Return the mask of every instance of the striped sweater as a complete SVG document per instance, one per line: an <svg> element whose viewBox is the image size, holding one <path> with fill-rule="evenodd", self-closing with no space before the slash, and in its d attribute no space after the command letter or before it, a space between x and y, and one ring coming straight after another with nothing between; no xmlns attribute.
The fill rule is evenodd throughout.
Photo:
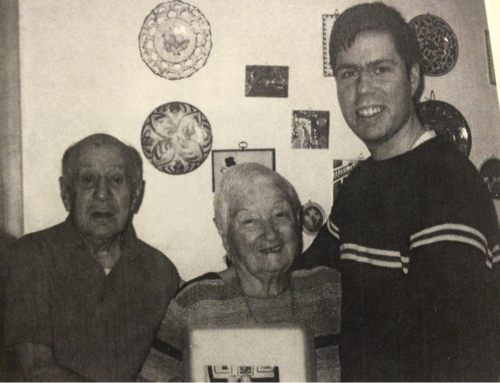
<svg viewBox="0 0 500 383"><path fill-rule="evenodd" d="M342 185L328 221L321 229L310 248L298 259L297 269L326 264L338 269L342 276L342 334L340 348L342 380L351 381L490 381L496 379L500 370L499 339L500 254L498 244L498 223L492 201L485 184L469 160L439 136L402 155L381 161L368 159L357 166Z"/></svg>
<svg viewBox="0 0 500 383"><path fill-rule="evenodd" d="M172 379L183 379L182 353L183 329L191 325L224 325L287 322L305 324L314 334L318 381L340 381L340 369L338 353L338 338L340 331L340 278L339 273L328 267L318 267L310 270L293 271L290 288L277 297L263 298L244 298L239 287L226 284L217 273L208 273L185 284L171 303L163 320L157 336L149 355L144 364L140 376L140 380L151 381L168 381ZM292 308L286 296L292 296Z"/></svg>

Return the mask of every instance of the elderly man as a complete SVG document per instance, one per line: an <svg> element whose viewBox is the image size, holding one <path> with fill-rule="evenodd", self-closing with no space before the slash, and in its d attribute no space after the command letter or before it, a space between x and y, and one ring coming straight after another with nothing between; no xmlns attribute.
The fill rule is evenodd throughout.
<svg viewBox="0 0 500 383"><path fill-rule="evenodd" d="M491 381L498 378L500 355L494 348L500 343L498 317L500 278L497 218L487 188L472 163L454 147L424 128L416 116L413 99L421 83L418 42L410 27L396 10L381 3L359 4L346 10L335 20L330 39L330 58L336 81L339 104L347 124L369 149L372 156L356 167L343 185L334 203L330 217L302 258L302 266L320 263L331 265L342 272L342 312L340 353L343 381Z"/></svg>
<svg viewBox="0 0 500 383"><path fill-rule="evenodd" d="M135 378L149 350L168 303L178 290L179 278L176 268L168 258L136 237L132 224L133 215L138 211L143 193L142 160L137 151L109 135L95 134L84 139L67 149L62 159L61 196L65 207L69 214L65 222L45 230L24 236L14 245L9 272L6 317L6 331L7 345L15 347L25 379L38 381L77 381L86 380L109 381L129 381Z"/></svg>

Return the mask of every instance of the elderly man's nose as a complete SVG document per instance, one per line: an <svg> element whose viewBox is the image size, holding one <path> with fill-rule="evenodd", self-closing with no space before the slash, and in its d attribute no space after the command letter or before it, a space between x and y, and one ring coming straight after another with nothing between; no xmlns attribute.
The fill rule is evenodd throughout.
<svg viewBox="0 0 500 383"><path fill-rule="evenodd" d="M96 190L96 195L98 199L107 199L110 194L109 182L108 182L106 178L102 177L103 178L98 179Z"/></svg>

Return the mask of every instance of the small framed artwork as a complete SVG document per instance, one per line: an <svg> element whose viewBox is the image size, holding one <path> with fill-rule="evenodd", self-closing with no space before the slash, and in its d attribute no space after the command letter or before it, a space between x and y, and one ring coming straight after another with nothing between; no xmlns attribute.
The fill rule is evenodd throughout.
<svg viewBox="0 0 500 383"><path fill-rule="evenodd" d="M323 111L301 110L301 111L292 111L292 132L291 145L292 149L328 149L330 115L328 111Z"/></svg>
<svg viewBox="0 0 500 383"><path fill-rule="evenodd" d="M341 186L345 179L360 162L363 161L363 157L361 156L357 159L333 159L333 200L335 201L336 196L337 196Z"/></svg>
<svg viewBox="0 0 500 383"><path fill-rule="evenodd" d="M229 167L242 163L255 162L268 167L273 170L275 170L275 151L274 147L269 149L251 149L217 150L212 150L212 189L214 193L220 183L222 175Z"/></svg>
<svg viewBox="0 0 500 383"><path fill-rule="evenodd" d="M329 41L332 28L335 21L338 16L338 10L336 10L334 14L323 14L322 17L323 54L323 71L325 77L333 77L333 71L330 65L329 45Z"/></svg>
<svg viewBox="0 0 500 383"><path fill-rule="evenodd" d="M265 97L288 98L289 66L261 66L254 65L250 66L246 66L245 85L245 97Z"/></svg>

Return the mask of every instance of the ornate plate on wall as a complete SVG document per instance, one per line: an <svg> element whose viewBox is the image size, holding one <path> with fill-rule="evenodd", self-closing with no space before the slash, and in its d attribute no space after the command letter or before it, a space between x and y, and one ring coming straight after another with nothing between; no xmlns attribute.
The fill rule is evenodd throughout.
<svg viewBox="0 0 500 383"><path fill-rule="evenodd" d="M425 14L414 17L408 24L415 30L419 44L422 56L421 69L423 74L430 76L441 76L446 74L452 70L458 59L458 40L453 30L444 20L437 16L429 14Z"/></svg>
<svg viewBox="0 0 500 383"><path fill-rule="evenodd" d="M140 50L142 59L155 74L171 80L187 78L204 66L208 58L212 45L210 25L203 14L195 7L178 0L160 4L147 16L143 24L139 37Z"/></svg>
<svg viewBox="0 0 500 383"><path fill-rule="evenodd" d="M427 129L434 130L437 134L442 136L457 147L459 151L468 157L470 153L472 141L471 132L466 120L456 108L446 102L433 100L429 100L416 104L416 113L420 121Z"/></svg>
<svg viewBox="0 0 500 383"><path fill-rule="evenodd" d="M500 199L500 159L493 157L486 160L481 166L479 171L484 180L487 185L491 195L495 199Z"/></svg>
<svg viewBox="0 0 500 383"><path fill-rule="evenodd" d="M302 220L303 230L306 234L311 235L315 235L319 230L323 224L325 218L325 214L323 208L318 204L314 202L309 201L302 206Z"/></svg>
<svg viewBox="0 0 500 383"><path fill-rule="evenodd" d="M202 112L192 105L181 102L171 102L162 105L157 108L149 115L144 123L141 134L141 145L145 156L157 169L168 174L185 174L197 169L206 159L211 149L212 143L212 135L210 123Z"/></svg>

